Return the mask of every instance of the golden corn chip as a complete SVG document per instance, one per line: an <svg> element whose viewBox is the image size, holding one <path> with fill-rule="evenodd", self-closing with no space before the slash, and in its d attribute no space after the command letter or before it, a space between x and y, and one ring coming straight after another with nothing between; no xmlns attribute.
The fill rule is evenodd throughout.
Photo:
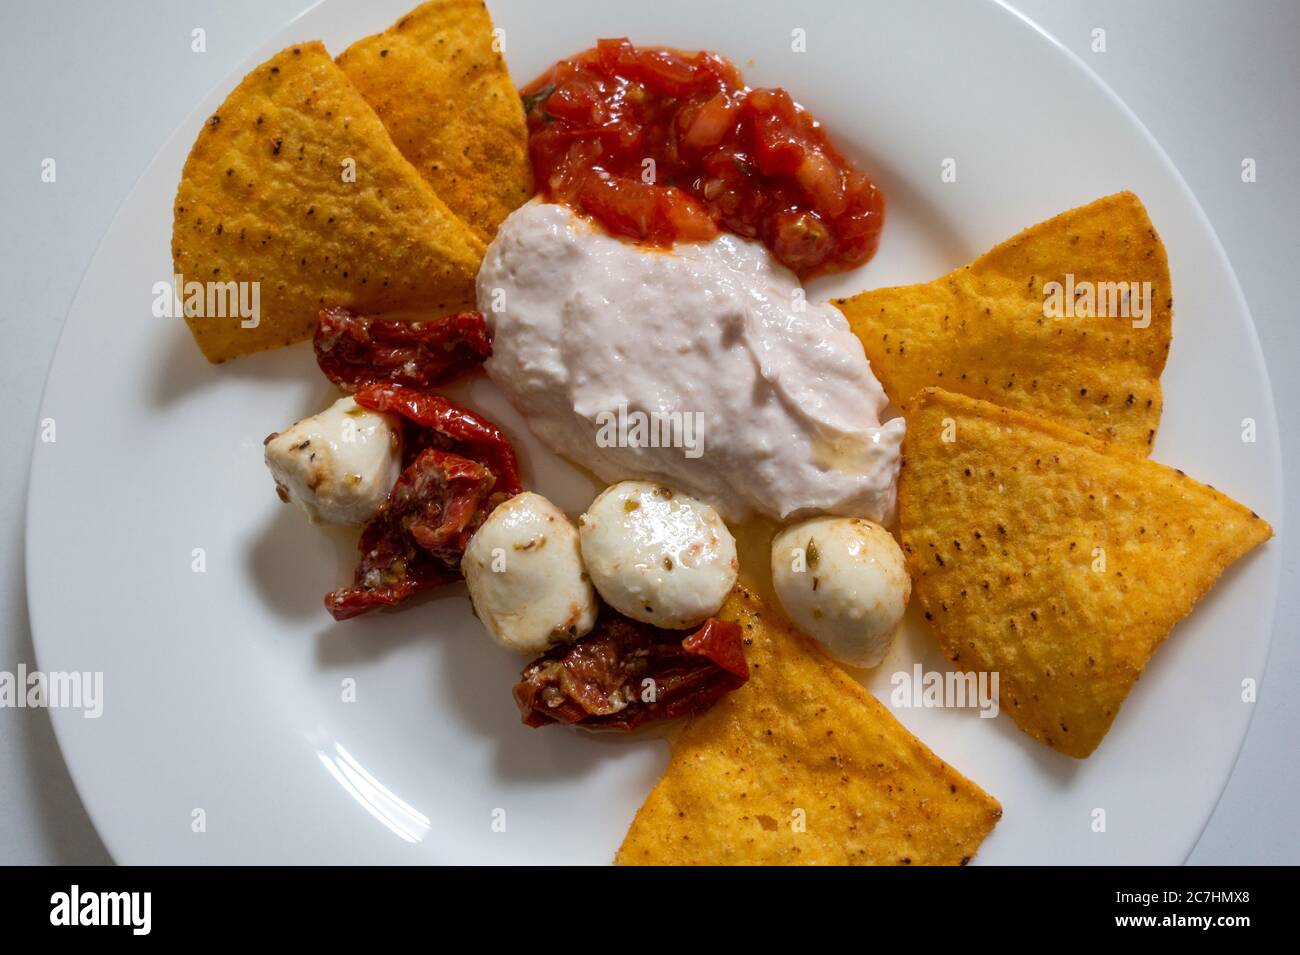
<svg viewBox="0 0 1300 955"><path fill-rule="evenodd" d="M481 0L433 0L411 11L385 32L356 42L338 57L338 63L380 117L400 150L446 203L486 241L490 241L501 221L532 195L532 174L527 148L527 132L520 98L502 58L489 14Z"/></svg>
<svg viewBox="0 0 1300 955"><path fill-rule="evenodd" d="M934 388L915 395L910 411L898 492L901 538L917 600L948 658L963 668L999 673L1001 707L1031 736L1067 755L1083 759L1097 747L1153 652L1229 565L1272 535L1271 527L1250 510L1180 472L1044 419Z"/></svg>
<svg viewBox="0 0 1300 955"><path fill-rule="evenodd" d="M874 371L894 404L906 411L915 393L930 385L1034 414L1049 416L1095 437L1113 440L1134 451L1148 454L1158 426L1162 403L1159 378L1165 364L1172 333L1172 299L1166 252L1138 197L1122 191L1029 228L970 263L928 284L882 289L836 301L863 344Z"/></svg>
<svg viewBox="0 0 1300 955"><path fill-rule="evenodd" d="M258 307L255 323L225 308L185 314L191 331L206 357L214 362L307 339L312 335L320 308L329 303L377 313L401 308L440 313L473 303L475 275L485 249L482 243L446 206L395 147L377 117L317 41L288 48L247 75L204 126L186 162L175 202L172 248L175 271L188 283L256 283Z"/></svg>
<svg viewBox="0 0 1300 955"><path fill-rule="evenodd" d="M675 745L669 767L638 812L614 861L624 865L708 864L965 864L1002 815L999 803L943 762L896 720L882 704L748 589L736 588L718 616L740 622L745 634L751 681L690 722Z"/></svg>

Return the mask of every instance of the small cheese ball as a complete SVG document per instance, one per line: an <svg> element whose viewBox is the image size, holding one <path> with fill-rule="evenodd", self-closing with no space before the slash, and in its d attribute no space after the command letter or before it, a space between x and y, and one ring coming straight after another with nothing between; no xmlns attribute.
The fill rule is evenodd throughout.
<svg viewBox="0 0 1300 955"><path fill-rule="evenodd" d="M578 522L583 557L595 588L606 602L627 617L665 629L684 629L696 626L718 611L736 581L738 565L735 540L713 507L658 483L627 480L603 490Z"/></svg>
<svg viewBox="0 0 1300 955"><path fill-rule="evenodd" d="M532 492L522 492L496 507L469 541L460 564L476 614L494 640L503 647L531 656L540 654L556 643L570 642L592 631L598 608L591 583L583 568L577 532L565 514L548 499Z"/></svg>
<svg viewBox="0 0 1300 955"><path fill-rule="evenodd" d="M316 415L301 420L284 431L270 436L265 442L264 457L282 500L300 505L313 523L362 524L372 519L382 507L401 472L400 423L393 416L363 408L349 395Z"/></svg>
<svg viewBox="0 0 1300 955"><path fill-rule="evenodd" d="M892 535L879 525L860 518L819 517L785 528L773 541L771 560L774 589L784 610L800 630L821 642L836 659L855 667L874 667L884 659L904 614L911 592L911 583L904 564L904 555Z"/></svg>

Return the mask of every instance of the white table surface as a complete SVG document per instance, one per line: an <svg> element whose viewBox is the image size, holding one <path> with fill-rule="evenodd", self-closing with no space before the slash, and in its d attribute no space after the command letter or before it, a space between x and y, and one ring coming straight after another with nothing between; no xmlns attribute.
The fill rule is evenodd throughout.
<svg viewBox="0 0 1300 955"><path fill-rule="evenodd" d="M44 0L38 4L0 0L0 130L0 374L8 413L3 419L9 451L0 456L0 672L35 665L25 597L23 532L28 468L42 386L66 314L85 268L119 204L164 140L206 92L220 84L268 34L306 7L309 0ZM1014 0L1014 5L1080 56L1134 109L1179 167L1214 225L1241 282L1263 342L1281 422L1287 487L1299 486L1300 317L1292 290L1300 254L1300 58L1300 0ZM1295 621L1300 615L1297 534L1272 543L1285 549L1282 592L1272 650L1249 736L1228 787L1192 857L1191 863L1300 863L1300 814L1295 813L1295 793L1300 790L1300 649ZM109 863L68 776L44 710L0 709L0 864ZM1246 186L1239 177L1243 157L1257 160L1258 182ZM42 183L40 165L47 156L57 161L57 182ZM1106 30L1106 53L1090 51L1093 28ZM206 30L206 53L191 51L193 29ZM94 566L71 566L70 585Z"/></svg>

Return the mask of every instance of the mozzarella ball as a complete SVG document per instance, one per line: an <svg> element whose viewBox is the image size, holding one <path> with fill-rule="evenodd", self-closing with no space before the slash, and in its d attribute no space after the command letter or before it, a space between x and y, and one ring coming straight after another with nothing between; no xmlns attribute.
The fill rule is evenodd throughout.
<svg viewBox="0 0 1300 955"><path fill-rule="evenodd" d="M879 525L860 518L819 517L791 526L775 536L771 556L774 589L785 612L804 633L820 641L835 658L856 667L873 667L880 663L888 651L910 598L911 586L901 550L893 537Z"/></svg>
<svg viewBox="0 0 1300 955"><path fill-rule="evenodd" d="M697 625L716 613L736 582L738 563L734 538L713 507L658 483L627 481L609 487L598 496L578 522L582 553L593 584L604 600L627 617L663 628L684 629Z"/></svg>
<svg viewBox="0 0 1300 955"><path fill-rule="evenodd" d="M503 647L531 656L540 654L557 642L569 642L590 632L595 623L598 607L591 583L583 567L577 532L565 514L547 499L533 492L523 492L496 507L469 541L460 564L476 614L494 640Z"/></svg>
<svg viewBox="0 0 1300 955"><path fill-rule="evenodd" d="M402 469L400 423L395 417L363 408L350 396L340 399L319 414L301 420L284 431L270 436L265 442L264 455L282 500L300 505L313 523L362 524L372 519L384 504Z"/></svg>

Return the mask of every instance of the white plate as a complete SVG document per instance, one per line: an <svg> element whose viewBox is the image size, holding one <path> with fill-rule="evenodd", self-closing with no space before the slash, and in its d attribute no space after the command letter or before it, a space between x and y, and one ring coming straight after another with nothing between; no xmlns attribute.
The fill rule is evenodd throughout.
<svg viewBox="0 0 1300 955"><path fill-rule="evenodd" d="M459 588L400 615L333 624L320 596L351 573L353 541L321 535L276 500L260 457L263 435L322 405L329 392L305 345L210 368L178 321L151 318L152 284L168 279L171 204L182 163L200 125L238 80L234 75L194 111L143 176L102 242L72 309L48 382L41 416L55 420L57 441L35 445L28 522L28 595L41 668L104 672L104 716L93 721L72 710L52 710L56 732L87 810L119 862L607 862L668 756L666 744L523 728L508 692L521 664L483 639ZM1168 246L1175 292L1176 334L1164 381L1167 405L1154 456L1222 489L1277 523L1283 510L1274 410L1255 329L1223 251L1189 190L1139 121L1072 56L1010 11L992 3L746 3L743 8L688 0L644 2L494 0L517 82L604 36L720 51L739 63L751 84L786 86L883 185L890 207L880 254L865 270L814 287L822 295L933 278L1029 224L1123 187L1139 193ZM1280 547L1268 545L1234 568L1156 656L1096 755L1079 763L1036 744L1004 718L983 721L971 711L899 710L897 716L946 760L1001 799L1006 812L977 862L1181 862L1195 843L1229 775L1250 717L1241 682L1262 675L1279 575ZM333 52L398 18L409 0L366 4L321 3L272 38L246 68L292 42L320 36ZM591 486L535 444L485 381L470 386L468 397L519 441L530 483L576 512L590 499ZM930 637L914 626L868 684L883 698L895 670L943 665ZM957 183L940 182L943 159L957 159ZM1256 419L1259 442L1242 443L1241 421ZM808 53L791 52L792 30L805 29ZM192 572L194 548L206 553L206 573ZM342 701L343 682L355 680L356 702ZM1106 832L1092 831L1096 809L1105 810Z"/></svg>

